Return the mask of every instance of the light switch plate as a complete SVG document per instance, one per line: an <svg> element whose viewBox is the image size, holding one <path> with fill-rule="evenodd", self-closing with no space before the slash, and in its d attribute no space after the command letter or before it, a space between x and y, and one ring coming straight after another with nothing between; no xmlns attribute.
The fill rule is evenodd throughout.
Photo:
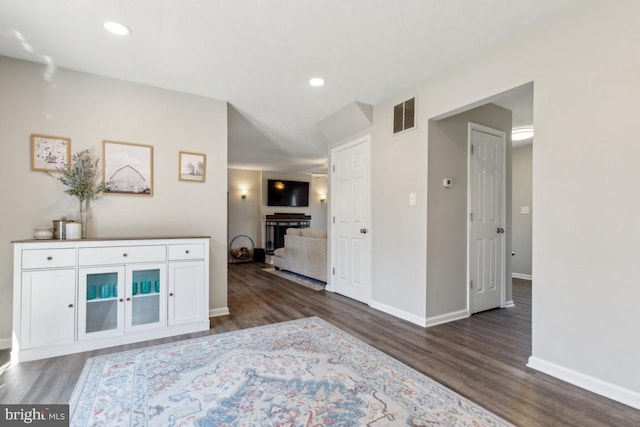
<svg viewBox="0 0 640 427"><path fill-rule="evenodd" d="M529 214L530 212L530 208L529 206L528 206L521 207L521 211L520 209L521 214Z"/></svg>
<svg viewBox="0 0 640 427"><path fill-rule="evenodd" d="M409 196L409 205L412 206L416 206L417 201L416 200L416 193L410 193Z"/></svg>

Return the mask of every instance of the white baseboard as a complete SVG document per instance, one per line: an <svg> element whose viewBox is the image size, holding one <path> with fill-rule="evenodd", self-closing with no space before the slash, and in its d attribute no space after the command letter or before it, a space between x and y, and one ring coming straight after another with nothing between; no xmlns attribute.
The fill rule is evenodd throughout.
<svg viewBox="0 0 640 427"><path fill-rule="evenodd" d="M506 300L504 307L506 308L515 307L515 304L513 300L508 300L507 302Z"/></svg>
<svg viewBox="0 0 640 427"><path fill-rule="evenodd" d="M429 327L469 317L469 312L465 309L460 310L431 317L426 318L426 326Z"/></svg>
<svg viewBox="0 0 640 427"><path fill-rule="evenodd" d="M530 355L527 365L529 367L557 378L587 390L614 400L640 410L640 393L599 379L579 372L547 361Z"/></svg>
<svg viewBox="0 0 640 427"><path fill-rule="evenodd" d="M210 309L209 312L209 317L216 317L228 315L230 314L228 307L223 307L225 308Z"/></svg>
<svg viewBox="0 0 640 427"><path fill-rule="evenodd" d="M5 338L0 338L0 349L10 349L12 345L12 342L11 337L3 337Z"/></svg>
<svg viewBox="0 0 640 427"><path fill-rule="evenodd" d="M374 301L370 301L369 306L373 308L399 318L405 320L423 327L427 326L425 318L421 317L405 311Z"/></svg>
<svg viewBox="0 0 640 427"><path fill-rule="evenodd" d="M532 275L516 273L512 273L512 278L515 278L527 280L532 280Z"/></svg>

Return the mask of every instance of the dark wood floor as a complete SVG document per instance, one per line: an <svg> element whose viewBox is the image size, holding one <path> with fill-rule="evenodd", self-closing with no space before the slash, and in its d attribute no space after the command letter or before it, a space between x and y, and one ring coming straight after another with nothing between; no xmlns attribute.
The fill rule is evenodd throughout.
<svg viewBox="0 0 640 427"><path fill-rule="evenodd" d="M525 426L640 426L640 411L591 393L526 367L527 359L531 352L531 287L529 282L514 279L514 308L484 312L467 319L425 329L372 309L363 304L332 293L313 291L262 271L260 264L234 264L229 266L229 307L232 315L211 318L212 334L311 316L318 316L445 385L515 424ZM202 333L19 364L0 374L0 403L67 403L86 359L91 356L206 334ZM8 358L6 352L0 352L0 367Z"/></svg>

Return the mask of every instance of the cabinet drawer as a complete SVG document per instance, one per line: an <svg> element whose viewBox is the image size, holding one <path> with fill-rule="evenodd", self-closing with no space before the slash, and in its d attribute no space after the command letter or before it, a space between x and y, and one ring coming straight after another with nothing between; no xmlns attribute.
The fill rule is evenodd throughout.
<svg viewBox="0 0 640 427"><path fill-rule="evenodd" d="M69 249L38 249L22 250L22 268L25 269L50 268L65 267L75 267L75 249L71 248Z"/></svg>
<svg viewBox="0 0 640 427"><path fill-rule="evenodd" d="M111 247L79 248L79 265L83 266L90 265L120 264L146 262L158 262L166 260L166 245L151 245L147 246L133 246Z"/></svg>
<svg viewBox="0 0 640 427"><path fill-rule="evenodd" d="M205 255L204 252L204 243L194 243L192 244L179 244L169 245L169 260L178 260L199 259L203 259Z"/></svg>

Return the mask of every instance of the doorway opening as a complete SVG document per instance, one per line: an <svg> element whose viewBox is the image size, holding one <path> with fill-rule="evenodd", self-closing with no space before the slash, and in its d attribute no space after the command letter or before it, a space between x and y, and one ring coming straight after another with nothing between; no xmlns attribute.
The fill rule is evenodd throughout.
<svg viewBox="0 0 640 427"><path fill-rule="evenodd" d="M528 257L530 266L531 250L512 255L512 248L523 240L530 249L531 227L516 234L514 228L516 211L530 221L532 209L530 201L518 201L517 207L513 206L512 153L511 133L514 127L533 125L533 82L532 82L429 120L428 163L427 243L427 327L437 324L468 317L474 309L470 306L469 295L472 288L468 250L470 217L468 207L468 152L469 122L474 123L504 132L506 138L504 175L505 179L505 208L501 226L496 226L496 231L500 228L504 229L503 243L500 253L504 261L500 267L505 280L499 307L513 306L512 289L512 273L515 261Z"/></svg>

